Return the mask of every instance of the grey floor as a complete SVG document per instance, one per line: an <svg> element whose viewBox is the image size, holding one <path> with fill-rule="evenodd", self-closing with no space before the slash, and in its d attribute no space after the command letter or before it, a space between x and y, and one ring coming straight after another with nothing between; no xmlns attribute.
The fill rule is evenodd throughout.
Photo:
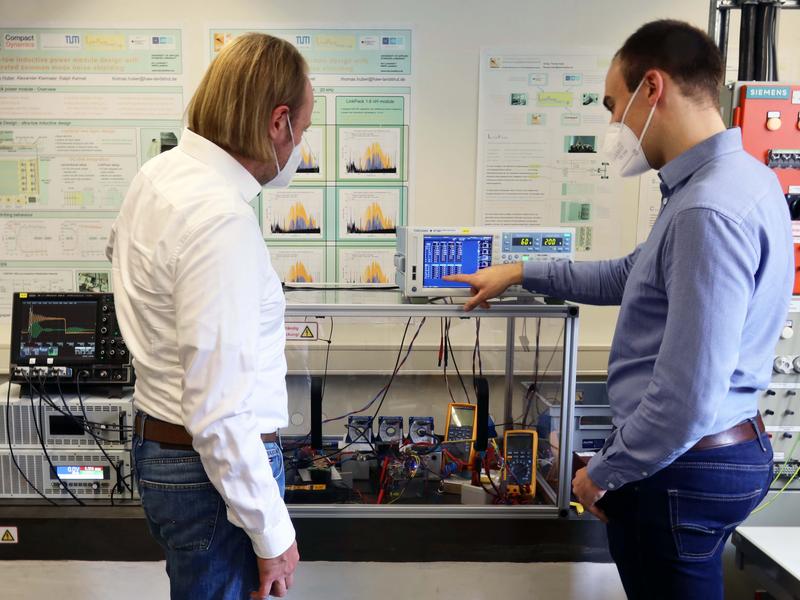
<svg viewBox="0 0 800 600"><path fill-rule="evenodd" d="M293 600L408 600L412 598L420 600L480 600L507 597L531 600L547 599L570 600L625 600L615 567L608 564L574 563L544 563L526 564L492 563L350 563L315 562L299 564L295 586L287 597ZM161 563L4 561L0 565L0 599L39 600L43 598L57 598L67 600L156 600L168 598L168 582Z"/></svg>

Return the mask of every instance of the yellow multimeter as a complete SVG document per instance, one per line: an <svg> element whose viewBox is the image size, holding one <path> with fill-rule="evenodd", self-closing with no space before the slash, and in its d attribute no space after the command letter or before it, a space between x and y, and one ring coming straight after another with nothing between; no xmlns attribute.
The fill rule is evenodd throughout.
<svg viewBox="0 0 800 600"><path fill-rule="evenodd" d="M476 405L460 403L449 403L446 421L444 449L453 457L466 464L465 468L470 468L474 457L474 450L473 445L477 423L477 412ZM465 443L452 443L463 439Z"/></svg>
<svg viewBox="0 0 800 600"><path fill-rule="evenodd" d="M538 445L538 433L534 430L510 430L504 432L504 457L503 480L506 484L506 488L509 494L535 496L536 486L536 472Z"/></svg>

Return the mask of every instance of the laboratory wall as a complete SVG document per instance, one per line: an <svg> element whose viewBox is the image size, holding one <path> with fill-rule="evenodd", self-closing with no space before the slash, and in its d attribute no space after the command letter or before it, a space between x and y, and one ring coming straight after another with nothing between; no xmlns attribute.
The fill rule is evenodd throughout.
<svg viewBox="0 0 800 600"><path fill-rule="evenodd" d="M351 0L347 1L309 0L298 2L267 0L230 0L226 2L142 0L131 2L99 0L0 0L3 27L169 27L182 29L187 90L191 93L209 62L208 33L211 27L254 29L290 27L347 28L387 27L412 29L415 84L410 131L410 165L413 175L408 221L412 225L473 225L475 202L479 59L481 47L526 45L555 50L580 47L613 54L629 34L646 21L659 18L678 18L707 29L709 2L694 0L596 0L503 0L489 3L482 0ZM581 313L579 372L598 374L604 370L617 314L614 308L589 308ZM781 80L800 81L800 11L783 11L779 41L779 64ZM635 246L639 187L636 181L628 181L613 210L620 223L624 251L631 251ZM0 327L0 370L7 370L9 330ZM731 43L731 63L736 59L735 25ZM735 63L729 75L735 78Z"/></svg>

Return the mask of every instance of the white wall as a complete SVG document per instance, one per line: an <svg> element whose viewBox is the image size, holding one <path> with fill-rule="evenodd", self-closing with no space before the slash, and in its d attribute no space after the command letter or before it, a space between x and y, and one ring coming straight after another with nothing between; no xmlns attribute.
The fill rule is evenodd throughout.
<svg viewBox="0 0 800 600"><path fill-rule="evenodd" d="M413 225L463 225L472 220L474 206L479 48L484 45L536 44L554 48L578 45L615 50L641 23L658 18L680 18L705 29L708 22L708 2L695 0L559 0L499 0L491 3L484 0L306 0L302 2L266 0L229 0L225 2L142 0L127 2L103 0L0 0L3 26L178 26L184 29L185 67L190 88L199 81L207 62L207 28L217 25L249 27L290 26L348 27L381 26L412 26L415 30L414 51L417 83L413 100L416 118L412 125L412 148L415 153ZM595 357L609 347L617 313L614 308L591 308L582 312L581 343ZM781 79L800 81L800 11L783 11L781 34ZM630 208L623 217L624 247L634 248L636 185L631 184L620 202ZM0 332L0 365L7 365L6 332Z"/></svg>

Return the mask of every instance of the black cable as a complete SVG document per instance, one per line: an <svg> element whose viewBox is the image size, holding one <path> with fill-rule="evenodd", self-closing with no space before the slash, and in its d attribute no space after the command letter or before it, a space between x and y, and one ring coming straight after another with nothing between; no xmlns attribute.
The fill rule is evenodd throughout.
<svg viewBox="0 0 800 600"><path fill-rule="evenodd" d="M320 400L324 399L324 395L326 387L328 372L328 368L330 352L332 344L332 339L334 328L334 321L333 317L328 317L330 320L330 328L327 339L323 339L327 344L324 368L322 385L321 396Z"/></svg>
<svg viewBox="0 0 800 600"><path fill-rule="evenodd" d="M455 403L456 401L451 389L447 375L447 368L449 360L449 350L446 339L447 337L447 318L440 318L440 333L441 331L440 345L443 355L443 375L448 393L450 397L451 402Z"/></svg>
<svg viewBox="0 0 800 600"><path fill-rule="evenodd" d="M118 483L112 486L110 494L110 502L111 506L115 506L114 501L114 496L115 492L119 486L119 478ZM133 472L121 478L121 481L127 486L125 482L127 479L131 479L133 475Z"/></svg>
<svg viewBox="0 0 800 600"><path fill-rule="evenodd" d="M426 321L426 317L423 317L414 335L410 341L406 353L401 362L400 358L403 354L403 346L405 339L411 320L410 316L407 321L403 336L396 361L394 369L386 385L378 393L375 399L382 394L379 404L372 418L373 423L378 415L396 375L405 363L411 352L413 345ZM322 460L327 460L334 456L341 454L345 450L353 445L356 442L350 442L338 450L327 455L314 458L313 461ZM356 411L341 418L362 412L372 404L373 400L369 405L360 411ZM326 422L334 421L340 418L327 420Z"/></svg>
<svg viewBox="0 0 800 600"><path fill-rule="evenodd" d="M471 402L465 383L457 363L456 356L451 344L449 330L450 332L450 318L446 318L446 329L445 342L449 350L449 354L452 358L453 365L456 371L460 383L465 394L467 403L470 404Z"/></svg>
<svg viewBox="0 0 800 600"><path fill-rule="evenodd" d="M91 429L88 432L94 440L96 444L108 462L116 471L118 479L122 477L119 469L119 465L112 460L101 443L99 439ZM78 400L84 419L88 421L88 417L86 413L80 389L80 382L81 372L79 371L76 377L76 391ZM131 487L123 480L124 485L129 492L132 492ZM60 388L60 381L59 384L59 392Z"/></svg>
<svg viewBox="0 0 800 600"><path fill-rule="evenodd" d="M345 414L340 416L327 419L323 422L324 424L337 421L365 411L374 404L382 393L385 395L388 391L386 386L391 385L391 377L389 383L380 389L370 402L362 408ZM392 377L396 374L402 353L403 347L411 321L411 316L407 320L401 340L401 343L396 360ZM418 327L417 334L420 332Z"/></svg>
<svg viewBox="0 0 800 600"><path fill-rule="evenodd" d="M56 380L59 392L62 402L70 413L66 413L59 408L46 393L43 385L41 390L36 389L42 399L57 411L63 415L68 416L76 423L82 423L83 431L91 436L106 459L117 473L118 477L122 477L118 465L110 457L103 446L100 442L103 441L115 443L120 441L102 437L96 434L91 426L86 424L106 425L102 423L99 423L89 420L83 403L78 380L76 379L79 403L83 417L82 418L76 417L68 406L61 387L59 378L57 376ZM108 429L119 431L133 430L133 427L121 428L114 426L107 426ZM128 491L132 491L129 485L125 484ZM77 377L80 378L80 372Z"/></svg>
<svg viewBox="0 0 800 600"><path fill-rule="evenodd" d="M45 445L41 430L38 423L36 413L36 408L34 404L33 391L34 386L31 378L27 374L25 378L29 385L31 412L33 422L37 435L38 439L46 460L51 469L50 473L56 476L62 486L75 501L81 506L85 506L85 503L78 498L71 489L67 482L58 477L56 468L51 459ZM40 395L40 409L41 411L41 393ZM42 423L42 428L44 427L44 423Z"/></svg>
<svg viewBox="0 0 800 600"><path fill-rule="evenodd" d="M54 506L58 506L58 504L48 497L40 490L35 485L27 476L19 464L15 456L12 442L10 426L11 419L10 410L11 384L9 380L6 404L6 429L7 441L12 461L18 471L30 488L50 504Z"/></svg>
<svg viewBox="0 0 800 600"><path fill-rule="evenodd" d="M527 421L531 404L531 400L536 398L536 394L538 393L539 375L540 349L541 318L537 318L534 357L534 364L533 369L534 377L532 385L527 389L525 395L526 405L522 420L522 424L523 428L527 426Z"/></svg>

